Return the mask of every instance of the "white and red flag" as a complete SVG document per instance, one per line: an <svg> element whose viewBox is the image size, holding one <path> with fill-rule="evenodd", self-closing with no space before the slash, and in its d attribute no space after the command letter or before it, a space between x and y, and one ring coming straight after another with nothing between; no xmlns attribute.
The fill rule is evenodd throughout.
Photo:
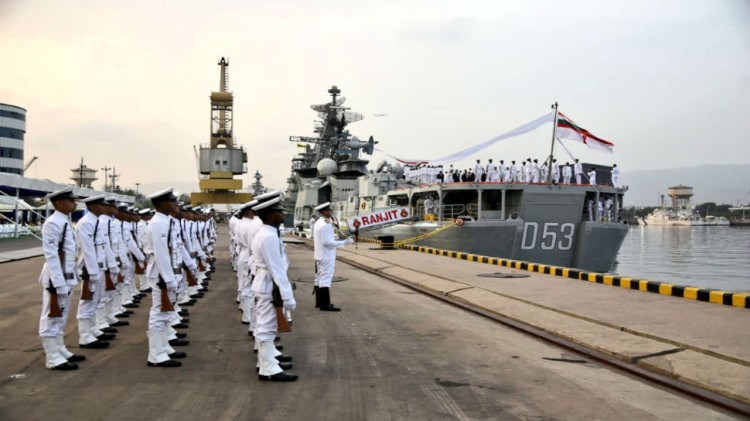
<svg viewBox="0 0 750 421"><path fill-rule="evenodd" d="M568 117L559 111L558 116L557 125L555 133L555 137L559 139L569 139L584 143L586 145L590 148L612 153L613 151L614 144L606 140L600 138L594 135L587 130L581 127L575 123Z"/></svg>

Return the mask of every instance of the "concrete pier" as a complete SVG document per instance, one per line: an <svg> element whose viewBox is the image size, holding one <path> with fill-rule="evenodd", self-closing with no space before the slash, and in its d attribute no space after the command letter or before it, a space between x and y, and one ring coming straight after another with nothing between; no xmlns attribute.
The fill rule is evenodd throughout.
<svg viewBox="0 0 750 421"><path fill-rule="evenodd" d="M311 251L305 244L289 244L290 276L297 286L293 333L281 334L284 353L294 356L294 372L301 380L290 384L259 382L255 370L255 355L236 306L236 281L228 262L225 226L221 226L217 269L207 294L190 311L189 346L178 349L188 353L182 368L168 369L147 367L146 320L151 297L146 298L108 350L82 350L76 347L75 320L69 320L66 338L68 349L88 356L76 372L56 372L45 369L43 353L37 334L41 288L37 280L44 259L37 257L0 264L0 420L14 420L58 418L123 420L142 419L177 420L232 419L304 420L541 419L733 419L736 415L654 385L506 327L494 321L437 300L343 261L368 266L487 308L551 327L558 320L557 330L576 338L580 329L590 343L629 359L678 348L677 342L690 340L687 331L671 335L668 343L656 338L672 331L665 325L647 323L647 318L625 318L629 329L651 330L638 334L616 329L617 316L598 322L612 308L629 306L628 300L605 302L601 295L586 299L588 291L605 290L604 286L564 280L477 278L476 274L498 270L477 264L404 251L368 250L371 245L349 246L341 252L332 291L333 302L344 309L339 314L315 311L311 294L314 268ZM727 363L727 358L746 361L747 337L734 330L736 342L724 342L721 334L708 331L696 348L663 357L691 352ZM710 311L733 311L737 316L726 323L746 323L744 310L674 299L682 305L701 305ZM545 282L572 285L572 291L565 297L548 291ZM640 308L667 313L671 310L644 302ZM577 307L590 307L590 313L576 314ZM545 296L544 302L535 303L531 296ZM670 298L641 294L642 299ZM713 349L714 357L696 349ZM661 356L637 360L655 362ZM700 323L699 316L686 321Z"/></svg>

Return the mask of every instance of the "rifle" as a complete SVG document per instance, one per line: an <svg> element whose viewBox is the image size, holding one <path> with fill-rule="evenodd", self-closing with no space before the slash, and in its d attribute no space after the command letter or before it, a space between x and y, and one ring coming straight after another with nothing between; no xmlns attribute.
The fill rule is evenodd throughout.
<svg viewBox="0 0 750 421"><path fill-rule="evenodd" d="M188 286L196 286L197 284L197 280L192 272L185 263L182 263L182 268L185 270L186 274L187 282Z"/></svg>
<svg viewBox="0 0 750 421"><path fill-rule="evenodd" d="M138 275L141 275L145 273L145 268L140 265L137 259L133 258L134 264L134 273Z"/></svg>
<svg viewBox="0 0 750 421"><path fill-rule="evenodd" d="M90 276L84 262L84 266L81 274L81 278L83 281L81 295L81 300L88 301L93 300L93 293L90 288Z"/></svg>
<svg viewBox="0 0 750 421"><path fill-rule="evenodd" d="M117 282L119 283L123 283L124 281L124 277L121 271L117 276Z"/></svg>
<svg viewBox="0 0 750 421"><path fill-rule="evenodd" d="M116 288L113 282L110 271L108 268L104 273L105 281L105 291L111 291L116 290Z"/></svg>
<svg viewBox="0 0 750 421"><path fill-rule="evenodd" d="M292 325L288 321L285 316L283 310L283 301L281 297L280 292L275 282L273 286L272 297L272 302L274 306L276 314L277 326L277 332L292 332Z"/></svg>
<svg viewBox="0 0 750 421"><path fill-rule="evenodd" d="M205 266L203 264L201 259L197 259L197 263L198 271L203 272L207 271L206 270Z"/></svg>
<svg viewBox="0 0 750 421"><path fill-rule="evenodd" d="M159 280L156 285L160 288L161 311L166 312L175 311L174 306L169 296L168 291L166 284L160 274L159 276Z"/></svg>

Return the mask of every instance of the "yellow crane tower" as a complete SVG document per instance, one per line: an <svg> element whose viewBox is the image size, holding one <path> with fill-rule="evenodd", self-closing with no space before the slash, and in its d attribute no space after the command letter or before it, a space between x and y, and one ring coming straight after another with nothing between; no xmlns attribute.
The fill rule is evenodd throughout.
<svg viewBox="0 0 750 421"><path fill-rule="evenodd" d="M210 143L199 147L199 173L205 177L199 180L200 192L192 192L191 197L192 204L243 203L251 200L251 194L242 192L242 180L232 178L247 172L247 154L244 149L236 144L233 135L233 94L228 91L228 61L223 56L218 64L220 68L220 92L212 92L210 97L211 105L211 124Z"/></svg>

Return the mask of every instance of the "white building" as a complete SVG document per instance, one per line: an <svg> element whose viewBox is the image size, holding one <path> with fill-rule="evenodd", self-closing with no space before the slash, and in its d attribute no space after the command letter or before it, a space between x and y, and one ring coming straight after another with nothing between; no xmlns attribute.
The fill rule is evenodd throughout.
<svg viewBox="0 0 750 421"><path fill-rule="evenodd" d="M26 109L12 105L0 103L0 172L23 175L24 163L24 136L26 132Z"/></svg>

